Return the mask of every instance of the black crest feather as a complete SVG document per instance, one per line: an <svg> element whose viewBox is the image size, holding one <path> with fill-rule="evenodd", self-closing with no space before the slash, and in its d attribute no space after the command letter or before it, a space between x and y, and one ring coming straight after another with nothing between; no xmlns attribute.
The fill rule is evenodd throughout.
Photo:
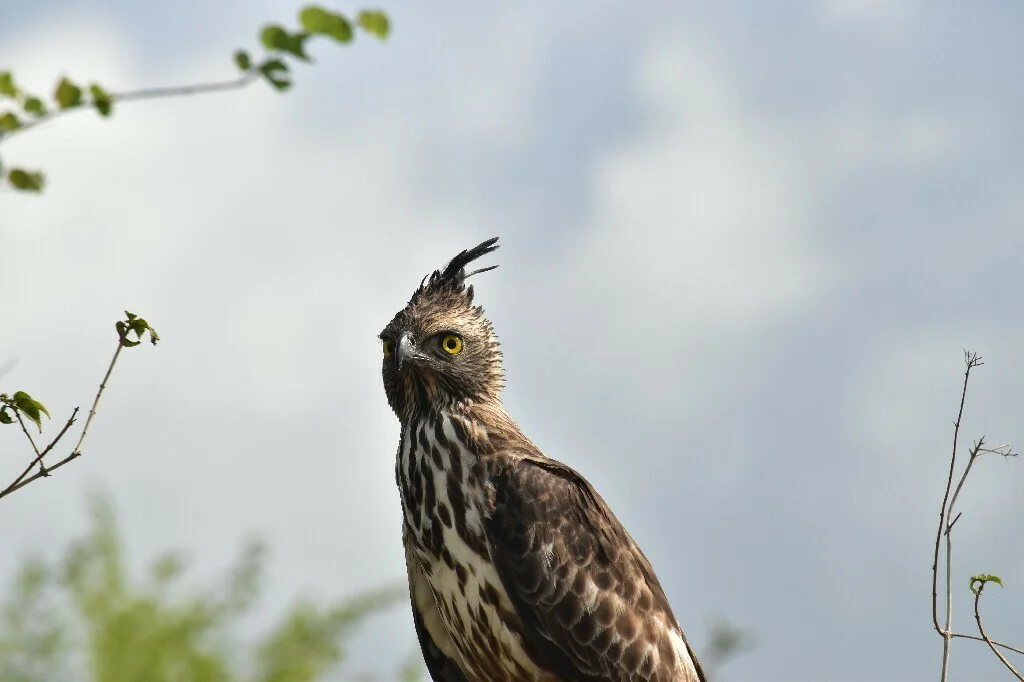
<svg viewBox="0 0 1024 682"><path fill-rule="evenodd" d="M471 276L497 268L497 265L480 268L469 273L465 271L466 266L481 257L498 249L498 237L493 237L470 249L464 250L452 258L443 270L436 270L424 279L413 296L413 300L423 294L443 289L447 289L455 293L462 292L465 288L465 281ZM468 294L472 297L471 288Z"/></svg>

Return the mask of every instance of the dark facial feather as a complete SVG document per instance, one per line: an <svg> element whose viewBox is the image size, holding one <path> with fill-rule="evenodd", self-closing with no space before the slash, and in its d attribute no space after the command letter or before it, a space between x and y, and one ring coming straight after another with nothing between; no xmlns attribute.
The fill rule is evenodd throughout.
<svg viewBox="0 0 1024 682"><path fill-rule="evenodd" d="M466 265L498 248L496 237L457 254L444 268L424 277L405 308L398 312L380 335L382 339L389 339L397 349L401 338L408 337L414 352L398 368L397 353L383 359L382 375L389 403L400 419L405 420L419 414L449 409L461 404L498 400L503 383L500 347L490 322L486 318L482 307L473 305L473 287L465 284L470 276L496 268L491 266L466 273ZM442 347L442 339L453 334L462 339L462 350L456 354L449 354Z"/></svg>

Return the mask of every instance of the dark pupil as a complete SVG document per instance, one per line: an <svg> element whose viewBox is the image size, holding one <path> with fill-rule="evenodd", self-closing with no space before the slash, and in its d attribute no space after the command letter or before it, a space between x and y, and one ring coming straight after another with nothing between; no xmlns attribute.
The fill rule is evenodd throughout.
<svg viewBox="0 0 1024 682"><path fill-rule="evenodd" d="M446 341L446 345L449 349L454 350L456 346L456 341L454 338L450 338Z"/></svg>

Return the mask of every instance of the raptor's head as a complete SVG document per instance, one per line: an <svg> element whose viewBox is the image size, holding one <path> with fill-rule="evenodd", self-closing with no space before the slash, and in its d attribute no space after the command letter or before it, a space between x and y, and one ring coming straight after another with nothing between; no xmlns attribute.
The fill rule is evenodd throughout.
<svg viewBox="0 0 1024 682"><path fill-rule="evenodd" d="M383 347L382 376L389 404L401 420L466 403L497 400L504 383L499 344L490 322L485 318L483 308L473 305L473 287L465 282L470 276L493 269L498 266L485 267L467 273L466 265L498 248L496 237L455 255L443 270L437 270L423 279L405 308L398 312L380 334Z"/></svg>

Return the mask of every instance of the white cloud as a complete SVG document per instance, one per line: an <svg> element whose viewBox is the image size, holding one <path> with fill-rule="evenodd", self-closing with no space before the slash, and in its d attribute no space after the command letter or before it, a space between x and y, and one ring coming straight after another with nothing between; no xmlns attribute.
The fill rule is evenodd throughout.
<svg viewBox="0 0 1024 682"><path fill-rule="evenodd" d="M967 131L954 118L939 111L917 109L895 115L876 103L864 100L850 103L823 126L820 132L828 162L837 172L847 172L882 166L911 172L948 167L961 160L974 143Z"/></svg>
<svg viewBox="0 0 1024 682"><path fill-rule="evenodd" d="M882 27L890 27L896 25L902 25L908 18L912 10L911 2L907 0L829 0L823 5L826 18L834 20L852 21Z"/></svg>
<svg viewBox="0 0 1024 682"><path fill-rule="evenodd" d="M575 260L566 270L565 297L589 306L587 351L606 358L621 352L627 335L634 343L629 375L657 386L665 374L695 361L690 354L733 334L744 334L776 316L798 309L822 294L828 282L817 256L807 244L806 233L813 210L813 180L802 165L798 141L742 101L733 79L713 49L683 32L668 32L651 41L638 67L637 82L644 115L652 124L600 158L591 170L589 221Z"/></svg>

